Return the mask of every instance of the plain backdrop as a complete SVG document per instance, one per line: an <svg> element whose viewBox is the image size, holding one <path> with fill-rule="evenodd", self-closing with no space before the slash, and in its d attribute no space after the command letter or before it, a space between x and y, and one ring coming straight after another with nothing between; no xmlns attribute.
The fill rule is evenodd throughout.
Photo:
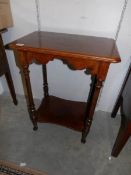
<svg viewBox="0 0 131 175"><path fill-rule="evenodd" d="M82 0L39 0L40 8L39 10L40 14L41 30L69 33L73 33L77 34L99 36L111 38L115 38L125 0ZM111 112L113 106L120 89L123 79L128 68L130 62L131 48L131 22L130 18L131 14L131 1L129 1L126 9L118 37L117 44L122 60L122 62L118 64L112 64L110 67L107 78L104 84L97 106L97 110L101 110ZM56 60L48 63L48 74L49 90L50 94L67 99L81 101L86 101L88 96L90 81L90 76L88 76L82 71L72 71L65 65L60 61ZM3 34L3 38L5 43L7 43L38 29L37 20L36 7L35 0L24 0L20 1L16 0L11 0L11 5L12 13L14 21L14 27L10 28L7 33ZM32 64L30 67L30 71L33 93L34 97L41 99L43 96L42 79L42 75L41 66ZM20 74L19 75L20 70L16 66L14 56L12 51L7 51L7 54L12 75L17 95L18 94L24 94L23 91ZM9 90L3 77L1 82L4 92ZM2 88L0 88L1 93L2 92Z"/></svg>

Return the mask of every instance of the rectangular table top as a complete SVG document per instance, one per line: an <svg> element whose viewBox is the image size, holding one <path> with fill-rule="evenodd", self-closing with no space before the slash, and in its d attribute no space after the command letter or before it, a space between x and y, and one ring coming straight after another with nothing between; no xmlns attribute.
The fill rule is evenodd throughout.
<svg viewBox="0 0 131 175"><path fill-rule="evenodd" d="M10 42L9 48L23 51L27 51L51 54L62 56L63 52L65 54L71 54L72 56L85 57L90 57L94 58L99 61L106 61L111 63L120 61L120 58L118 50L114 39L99 37L93 36L89 36L73 34L58 33L52 32L40 31L36 31L21 38L11 43Z"/></svg>

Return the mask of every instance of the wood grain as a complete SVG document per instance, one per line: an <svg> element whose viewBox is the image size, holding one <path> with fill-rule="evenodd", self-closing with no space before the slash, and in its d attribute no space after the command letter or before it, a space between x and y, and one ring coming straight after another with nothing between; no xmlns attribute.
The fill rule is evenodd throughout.
<svg viewBox="0 0 131 175"><path fill-rule="evenodd" d="M49 32L41 31L43 32L34 32L11 43L8 46L16 52L18 56L17 58L19 61L24 74L24 78L26 82L26 89L28 93L27 97L29 102L28 107L30 117L33 123L35 129L37 129L37 122L46 122L58 124L67 127L71 128L75 130L82 131L82 137L81 141L85 144L87 134L89 133L92 122L95 109L99 95L103 82L106 78L110 63L116 63L120 62L120 57L116 45L115 41L113 39L98 37L69 34ZM73 69L78 70L87 69L92 76L92 83L90 92L89 97L89 103L77 102L73 102L55 97L49 96L47 76L46 65L49 61L53 61L55 59L63 60L61 61L68 66ZM35 108L34 104L32 91L29 74L27 69L31 63L42 64L43 66L43 78L44 82L43 85L44 93L45 97L37 111Z"/></svg>
<svg viewBox="0 0 131 175"><path fill-rule="evenodd" d="M82 131L84 124L84 120L86 107L86 103L82 102L78 102L72 101L67 100L52 96L47 96L49 97L44 98L40 106L36 112L38 122L51 123L57 124L73 129L78 131Z"/></svg>

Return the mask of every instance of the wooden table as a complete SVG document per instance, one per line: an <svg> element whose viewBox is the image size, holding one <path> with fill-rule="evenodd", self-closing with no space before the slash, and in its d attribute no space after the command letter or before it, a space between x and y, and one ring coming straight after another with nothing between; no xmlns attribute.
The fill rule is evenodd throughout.
<svg viewBox="0 0 131 175"><path fill-rule="evenodd" d="M11 74L7 58L5 50L3 41L2 37L2 33L7 31L7 29L2 29L4 30L0 30L0 77L4 75L5 75L6 80L10 91L10 93L12 97L14 103L16 106L18 102L17 102L15 90Z"/></svg>
<svg viewBox="0 0 131 175"><path fill-rule="evenodd" d="M46 122L53 123L65 126L73 129L82 132L82 137L81 141L85 144L87 133L88 135L92 122L93 116L100 90L105 79L107 74L110 63L116 63L120 62L120 57L114 40L112 39L97 37L77 35L67 34L48 32L34 32L11 43L9 46L12 49L17 53L17 59L19 60L24 77L26 85L28 105L29 114L34 126L34 130L38 129L37 122ZM46 64L55 59L60 59L65 63L71 68L76 70L80 70L87 69L91 75L92 82L87 103L70 101L58 98L59 97L49 96L48 89L47 75ZM35 107L32 92L29 73L29 65L33 63L42 64L43 71L44 89L44 98L40 106L36 111Z"/></svg>

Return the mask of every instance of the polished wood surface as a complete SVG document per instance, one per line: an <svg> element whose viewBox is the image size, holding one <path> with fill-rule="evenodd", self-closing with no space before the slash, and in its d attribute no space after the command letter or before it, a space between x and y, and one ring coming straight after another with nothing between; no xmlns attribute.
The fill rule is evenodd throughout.
<svg viewBox="0 0 131 175"><path fill-rule="evenodd" d="M111 116L114 118L115 118L117 113L120 107L121 117L121 125L115 142L112 151L112 156L117 157L125 145L131 135L131 89L131 63L128 70L128 71L125 78L119 94L115 105L112 112Z"/></svg>
<svg viewBox="0 0 131 175"><path fill-rule="evenodd" d="M17 59L18 59L21 66L20 67L23 73L26 85L27 97L28 102L27 104L30 117L33 123L34 130L38 129L37 122L47 122L56 123L82 132L82 137L81 141L85 144L87 134L89 133L92 122L95 109L98 97L102 86L107 74L110 63L115 63L120 62L120 57L114 40L113 39L97 37L67 34L50 32L34 32L17 40L9 44L9 48L13 49ZM69 101L55 97L50 96L49 93L47 77L47 72L46 63L55 59L59 59L66 63L69 67L73 69L78 70L86 69L91 74L92 80L90 91L87 104L80 102L75 102ZM42 64L43 81L43 88L45 97L38 110L35 109L35 105L33 100L33 96L30 79L29 72L29 65L33 63Z"/></svg>
<svg viewBox="0 0 131 175"><path fill-rule="evenodd" d="M51 96L49 96L44 98L40 106L36 112L36 114L38 118L38 122L52 123L61 125L75 130L83 132L82 131L83 127L84 115L85 117L84 113L86 108L86 103L82 102L78 102L66 100L57 97Z"/></svg>
<svg viewBox="0 0 131 175"><path fill-rule="evenodd" d="M107 62L118 62L120 61L120 57L117 48L113 39L99 37L89 36L77 35L60 33L48 32L34 32L22 38L21 38L10 44L10 47L14 49L21 50L25 51L26 49L29 51L34 51L38 53L44 52L44 54L51 54L58 57L63 56L61 57L66 56L73 57L78 56L79 58L88 59L95 59L99 61L104 60ZM19 44L23 44L20 47Z"/></svg>
<svg viewBox="0 0 131 175"><path fill-rule="evenodd" d="M5 51L4 45L2 37L2 33L8 30L6 30L6 29L4 30L0 30L0 76L3 76L4 75L6 79L10 92L11 95L13 100L14 104L17 105L17 102L16 95L13 82L9 66L7 58Z"/></svg>

